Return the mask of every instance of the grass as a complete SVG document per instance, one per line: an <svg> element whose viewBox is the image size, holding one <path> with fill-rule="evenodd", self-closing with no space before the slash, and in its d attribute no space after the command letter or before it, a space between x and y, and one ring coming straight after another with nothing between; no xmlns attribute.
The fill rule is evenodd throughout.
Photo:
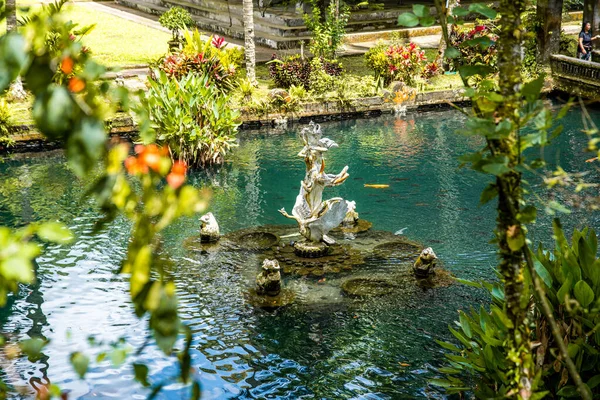
<svg viewBox="0 0 600 400"><path fill-rule="evenodd" d="M96 61L108 67L125 67L131 65L145 64L155 60L166 53L168 49L167 42L170 38L170 34L115 16L86 8L84 4L76 4L65 5L65 16L82 27L87 25L96 24L95 28L83 38L83 43L90 48ZM0 26L0 35L5 32L5 25ZM18 5L25 5L20 1Z"/></svg>

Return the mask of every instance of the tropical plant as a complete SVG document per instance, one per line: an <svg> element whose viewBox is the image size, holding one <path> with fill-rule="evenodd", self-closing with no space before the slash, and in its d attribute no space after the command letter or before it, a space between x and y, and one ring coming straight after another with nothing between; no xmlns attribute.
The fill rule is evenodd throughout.
<svg viewBox="0 0 600 400"><path fill-rule="evenodd" d="M229 101L229 96L218 90L210 74L188 74L179 79L174 79L158 69L154 74L154 78L149 79L149 89L144 101L154 128L157 133L156 139L157 143L169 145L174 157L185 162L189 165L196 165L217 164L222 162L226 153L235 145L235 138L238 125L239 113L231 108Z"/></svg>
<svg viewBox="0 0 600 400"><path fill-rule="evenodd" d="M206 77L210 83L217 90L223 93L229 93L235 86L235 68L231 67L227 68L220 60L218 56L209 52L192 55L186 52L181 52L168 55L156 62L150 76L155 78L154 71L159 70L163 72L170 78L177 80L191 74Z"/></svg>
<svg viewBox="0 0 600 400"><path fill-rule="evenodd" d="M170 30L172 34L172 40L177 41L181 40L181 30L189 27L193 25L194 23L193 19L188 11L178 6L174 6L176 7L172 7L164 13L159 17L159 23L164 27Z"/></svg>
<svg viewBox="0 0 600 400"><path fill-rule="evenodd" d="M422 74L426 65L427 60L424 53L416 44L412 43L406 46L399 44L388 45L383 43L380 43L369 50L365 55L365 61L367 66L374 70L376 79L381 80L383 85L387 86L393 81L401 81L410 86L415 86L415 78Z"/></svg>
<svg viewBox="0 0 600 400"><path fill-rule="evenodd" d="M304 13L304 21L307 27L311 32L311 41L309 47L312 54L316 57L322 57L326 59L336 59L336 53L342 44L343 35L350 16L350 9L345 3L338 0L331 1L327 7L323 16L321 10L321 4L319 0L309 0L312 7L312 14Z"/></svg>
<svg viewBox="0 0 600 400"><path fill-rule="evenodd" d="M244 51L238 47L229 45L224 38L217 35L210 36L205 41L197 29L190 31L185 31L183 35L185 43L181 51L189 56L195 56L201 53L205 59L217 58L228 71L233 74L241 67L244 57Z"/></svg>
<svg viewBox="0 0 600 400"><path fill-rule="evenodd" d="M536 253L531 255L537 272L541 280L560 335L576 365L580 376L595 396L600 394L600 284L600 258L597 258L598 238L594 230L586 228L573 231L571 244L568 243L559 221L554 220L555 245L553 251L546 250L541 243ZM507 382L508 364L506 360L510 357L503 345L512 322L505 313L505 295L501 285L483 282L479 283L461 280L465 284L484 289L489 293L492 301L489 312L482 305L479 310L472 309L468 312L459 311L459 321L455 322L457 329L449 328L460 344L456 345L446 342L438 342L451 353L447 354L449 365L438 370L446 375L445 379L438 379L433 382L448 389L449 393L471 389L480 399L507 395ZM535 326L532 332L532 343L537 344L533 356L542 376L538 396L549 395L553 398L580 398L575 386L569 380L569 374L551 330L551 326L541 309L540 298L535 290L531 275L526 273L524 277L526 293L531 300L531 319Z"/></svg>

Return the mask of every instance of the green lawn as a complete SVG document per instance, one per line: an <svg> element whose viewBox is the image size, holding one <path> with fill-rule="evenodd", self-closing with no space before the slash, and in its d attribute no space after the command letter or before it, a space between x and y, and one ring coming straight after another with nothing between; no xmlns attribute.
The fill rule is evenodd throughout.
<svg viewBox="0 0 600 400"><path fill-rule="evenodd" d="M95 59L102 64L109 67L121 67L138 64L145 64L158 58L166 53L168 49L167 42L170 38L170 34L108 14L85 8L82 4L68 4L65 9L65 15L81 27L96 23L94 30L82 39L84 44L90 48ZM0 34L4 33L5 25L0 26ZM20 1L18 5L24 5Z"/></svg>

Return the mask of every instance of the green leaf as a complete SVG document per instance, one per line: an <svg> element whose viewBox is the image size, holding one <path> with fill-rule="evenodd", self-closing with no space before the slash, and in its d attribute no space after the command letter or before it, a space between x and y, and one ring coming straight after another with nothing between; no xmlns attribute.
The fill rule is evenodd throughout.
<svg viewBox="0 0 600 400"><path fill-rule="evenodd" d="M419 23L419 19L415 14L408 12L406 13L400 14L398 18L398 25L403 26L410 27L414 27L418 25Z"/></svg>
<svg viewBox="0 0 600 400"><path fill-rule="evenodd" d="M515 226L516 228L515 232L512 235L507 233L506 240L507 238L507 243L510 249L514 252L516 252L520 250L525 244L525 237L523 231L517 226Z"/></svg>
<svg viewBox="0 0 600 400"><path fill-rule="evenodd" d="M420 19L420 25L424 27L428 27L434 25L435 23L435 18L432 16L426 16L421 18Z"/></svg>
<svg viewBox="0 0 600 400"><path fill-rule="evenodd" d="M89 358L84 354L80 352L75 352L71 354L70 359L72 365L75 371L81 379L83 379L88 369L89 363Z"/></svg>
<svg viewBox="0 0 600 400"><path fill-rule="evenodd" d="M503 324L503 326L509 329L513 329L514 325L511 320L507 317L503 310L494 305L493 304L490 308L492 312L492 316L499 322Z"/></svg>
<svg viewBox="0 0 600 400"><path fill-rule="evenodd" d="M435 386L446 388L449 388L453 386L453 383L446 379L431 379L430 378L429 383Z"/></svg>
<svg viewBox="0 0 600 400"><path fill-rule="evenodd" d="M511 170L506 163L502 162L488 162L481 167L482 170L493 175L498 176L502 175L511 171Z"/></svg>
<svg viewBox="0 0 600 400"><path fill-rule="evenodd" d="M469 11L474 13L478 13L490 19L492 19L496 18L497 14L497 12L491 8L483 4L479 3L474 3L469 6Z"/></svg>
<svg viewBox="0 0 600 400"><path fill-rule="evenodd" d="M563 283L557 293L557 297L560 304L564 304L565 302L566 297L570 292L572 288L572 281L571 276L568 276Z"/></svg>
<svg viewBox="0 0 600 400"><path fill-rule="evenodd" d="M582 307L586 308L593 302L594 298L594 292L590 287L584 280L580 280L580 281L576 283L574 289L574 293L575 297Z"/></svg>
<svg viewBox="0 0 600 400"><path fill-rule="evenodd" d="M534 206L530 205L527 205L519 211L518 215L517 213L517 218L521 223L526 224L535 222L537 214L537 210Z"/></svg>
<svg viewBox="0 0 600 400"><path fill-rule="evenodd" d="M28 60L26 49L26 42L23 36L15 32L12 32L0 37L0 54L3 54L0 58L0 93L1 93L8 88L13 80L15 80L25 66Z"/></svg>
<svg viewBox="0 0 600 400"><path fill-rule="evenodd" d="M61 139L69 132L72 127L72 120L75 110L74 102L69 92L65 87L53 84L47 88L37 96L33 104L32 115L41 133L52 139Z"/></svg>
<svg viewBox="0 0 600 400"><path fill-rule="evenodd" d="M523 85L521 90L521 94L526 97L529 101L533 101L534 99L538 98L540 94L544 84L545 77L542 73L538 78L528 82Z"/></svg>
<svg viewBox="0 0 600 400"><path fill-rule="evenodd" d="M73 240L73 235L71 231L63 224L58 222L47 222L42 224L38 227L37 234L44 241L62 244L67 244Z"/></svg>
<svg viewBox="0 0 600 400"><path fill-rule="evenodd" d="M442 347L453 352L461 353L460 352L462 351L458 347L450 343L437 340L436 339L436 343Z"/></svg>
<svg viewBox="0 0 600 400"><path fill-rule="evenodd" d="M450 46L451 47L447 47L445 51L444 56L449 59L452 59L460 57L461 54L459 50L454 47Z"/></svg>
<svg viewBox="0 0 600 400"><path fill-rule="evenodd" d="M553 287L553 280L551 275L546 268L537 258L533 257L533 253L532 255L534 264L534 268L536 272L548 289Z"/></svg>
<svg viewBox="0 0 600 400"><path fill-rule="evenodd" d="M486 204L493 199L498 196L498 188L495 184L491 183L482 191L480 199L480 204L482 205Z"/></svg>
<svg viewBox="0 0 600 400"><path fill-rule="evenodd" d="M134 363L133 366L134 368L135 380L139 382L145 387L151 386L147 379L149 370L147 366L144 364Z"/></svg>
<svg viewBox="0 0 600 400"><path fill-rule="evenodd" d="M468 338L472 338L472 334L470 324L468 319L466 315L463 311L459 311L459 315L460 325L463 331Z"/></svg>
<svg viewBox="0 0 600 400"><path fill-rule="evenodd" d="M598 375L596 375L589 379L586 384L591 389L593 389L600 384L600 374Z"/></svg>
<svg viewBox="0 0 600 400"><path fill-rule="evenodd" d="M13 280L22 283L31 283L35 278L31 259L22 256L22 254L17 254L0 261L0 276L8 280Z"/></svg>
<svg viewBox="0 0 600 400"><path fill-rule="evenodd" d="M413 12L417 17L422 18L428 16L430 13L429 7L426 6L421 4L414 4L413 7Z"/></svg>
<svg viewBox="0 0 600 400"><path fill-rule="evenodd" d="M19 342L19 346L22 352L27 355L30 361L34 361L38 360L41 356L41 352L42 350L48 342L40 338L32 338Z"/></svg>
<svg viewBox="0 0 600 400"><path fill-rule="evenodd" d="M467 65L459 67L459 72L462 78L466 78L477 75L484 77L490 74L493 70L491 66L480 64L474 65Z"/></svg>
<svg viewBox="0 0 600 400"><path fill-rule="evenodd" d="M552 200L547 203L546 210L546 212L551 215L554 215L555 211L567 214L570 214L571 212L570 210L561 204L554 200Z"/></svg>
<svg viewBox="0 0 600 400"><path fill-rule="evenodd" d="M120 366L125 360L127 356L127 350L122 348L116 348L111 351L110 356L111 364L116 367Z"/></svg>
<svg viewBox="0 0 600 400"><path fill-rule="evenodd" d="M465 8L461 7L454 7L452 10L452 14L455 16L459 17L463 17L469 14L469 10Z"/></svg>

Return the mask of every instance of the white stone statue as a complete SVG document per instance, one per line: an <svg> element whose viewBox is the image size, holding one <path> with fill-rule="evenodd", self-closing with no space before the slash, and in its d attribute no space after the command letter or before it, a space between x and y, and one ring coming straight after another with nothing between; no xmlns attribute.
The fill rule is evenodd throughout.
<svg viewBox="0 0 600 400"><path fill-rule="evenodd" d="M348 166L344 167L340 173L335 175L325 173L325 161L322 155L331 148L339 146L332 139L322 138L320 125L311 122L308 127L304 128L301 132L304 147L298 155L304 158L306 166L306 175L301 184L300 190L290 216L283 207L280 211L284 216L298 221L301 235L309 241L314 243L323 242L327 244L332 244L336 242L326 235L330 230L340 225L349 210L354 210L354 202L350 202L338 197L323 201L322 194L325 187L337 186L344 182L349 176L347 172Z"/></svg>

